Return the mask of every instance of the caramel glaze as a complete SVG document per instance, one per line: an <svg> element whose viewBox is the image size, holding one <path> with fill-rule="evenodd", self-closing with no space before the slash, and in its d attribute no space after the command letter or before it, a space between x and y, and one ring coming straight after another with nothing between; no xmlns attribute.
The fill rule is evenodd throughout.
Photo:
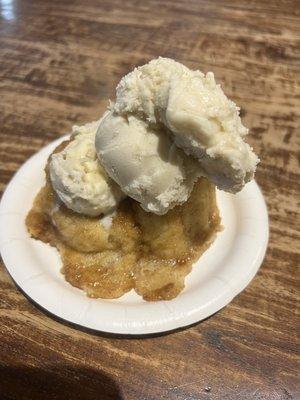
<svg viewBox="0 0 300 400"><path fill-rule="evenodd" d="M216 201L215 187L204 178L198 180L188 201L182 205L176 207L163 216L145 212L134 200L128 198L121 202L109 228L103 226L99 218L83 216L68 209L58 201L51 185L46 167L47 183L36 196L33 206L26 219L26 226L31 236L57 248L60 253L63 265L62 272L69 283L85 291L89 297L114 299L133 289L147 301L166 300L174 298L183 290L185 277L191 271L192 265L210 245L220 227L220 219Z"/></svg>

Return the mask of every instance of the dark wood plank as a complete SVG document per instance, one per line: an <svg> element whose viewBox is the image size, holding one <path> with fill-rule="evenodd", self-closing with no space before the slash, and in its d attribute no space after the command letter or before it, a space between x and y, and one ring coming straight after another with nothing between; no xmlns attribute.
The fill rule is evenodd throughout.
<svg viewBox="0 0 300 400"><path fill-rule="evenodd" d="M134 340L103 337L75 329L52 319L36 308L17 290L3 267L0 271L0 399L100 399L159 400L210 399L219 400L298 399L300 382L297 378L298 353L297 314L299 281L296 268L299 264L299 135L299 69L300 29L298 1L243 0L239 1L179 0L101 0L73 1L63 0L47 1L14 0L0 2L0 184L3 191L13 174L30 155L55 138L69 131L73 123L83 123L98 118L105 108L108 98L113 98L115 83L133 67L159 55L171 57L188 65L207 71L212 70L229 95L241 106L245 124L252 130L249 140L262 159L256 176L268 203L271 231L269 248L261 270L250 286L227 307L209 319L186 330L157 338Z"/></svg>

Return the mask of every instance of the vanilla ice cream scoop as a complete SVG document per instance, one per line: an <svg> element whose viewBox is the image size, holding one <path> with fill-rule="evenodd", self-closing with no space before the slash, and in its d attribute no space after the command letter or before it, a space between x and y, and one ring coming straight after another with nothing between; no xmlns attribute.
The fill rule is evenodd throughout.
<svg viewBox="0 0 300 400"><path fill-rule="evenodd" d="M108 176L98 160L95 148L95 136L99 121L81 126L77 126L73 127L72 141L60 152L52 154L50 161L50 177L53 188L62 202L69 208L76 212L91 216L97 216L101 214L106 214L114 210L121 199L125 196L116 184Z"/></svg>
<svg viewBox="0 0 300 400"><path fill-rule="evenodd" d="M110 111L101 120L96 136L95 144L99 159L110 177L121 187L122 191L140 203L144 210L160 215L165 213L171 208L186 201L190 194L195 181L201 174L198 163L192 158L185 155L183 151L176 146L165 131L158 126L154 127L150 126L144 121L134 116L128 115L126 118Z"/></svg>
<svg viewBox="0 0 300 400"><path fill-rule="evenodd" d="M117 86L117 97L113 108L114 112L120 115L134 115L144 119L149 124L162 123L168 128L176 144L187 154L196 158L203 169L206 176L221 189L234 193L242 189L245 183L252 179L259 160L250 147L242 138L249 132L242 124L239 115L239 108L225 96L220 86L216 84L213 73L209 72L205 75L199 71L193 71L179 63L169 59L160 57L136 69L124 77Z"/></svg>

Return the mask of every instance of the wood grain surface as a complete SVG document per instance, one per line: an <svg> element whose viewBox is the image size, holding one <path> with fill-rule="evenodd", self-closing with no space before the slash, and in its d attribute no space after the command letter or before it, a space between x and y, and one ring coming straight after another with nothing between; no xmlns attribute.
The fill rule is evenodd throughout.
<svg viewBox="0 0 300 400"><path fill-rule="evenodd" d="M297 333L299 294L299 229L299 60L300 36L299 1L241 0L232 1L186 0L77 0L0 0L0 180L2 192L15 172L27 158L46 144L70 130L72 124L81 124L98 118L105 108L118 80L133 67L160 55L171 57L191 67L214 72L218 81L222 83L226 93L242 107L243 120L251 130L249 141L262 160L257 172L257 181L261 187L267 202L270 220L270 243L262 267L250 286L227 307L212 317L188 329L163 336L144 339L130 339L106 337L79 330L56 321L31 304L15 286L2 265L0 269L0 399L29 400L43 399L186 400L267 400L300 399L300 382L297 376L299 337Z"/></svg>

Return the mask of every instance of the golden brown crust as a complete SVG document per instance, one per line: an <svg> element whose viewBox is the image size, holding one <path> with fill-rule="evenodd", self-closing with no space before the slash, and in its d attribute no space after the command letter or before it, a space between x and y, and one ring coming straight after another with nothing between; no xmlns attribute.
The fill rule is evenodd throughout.
<svg viewBox="0 0 300 400"><path fill-rule="evenodd" d="M83 216L68 209L57 200L51 185L47 166L46 168L47 182L36 197L33 206L26 219L27 228L31 236L57 247L61 255L65 279L73 285L82 289L91 297L116 298L133 289L147 301L173 299L183 290L185 277L190 271L193 263L208 248L220 226L220 220L216 202L215 187L204 178L198 180L188 201L182 205L176 207L163 216L145 212L134 200L127 198L119 206L110 228L105 229L97 218ZM70 141L65 141L54 152L62 150Z"/></svg>

